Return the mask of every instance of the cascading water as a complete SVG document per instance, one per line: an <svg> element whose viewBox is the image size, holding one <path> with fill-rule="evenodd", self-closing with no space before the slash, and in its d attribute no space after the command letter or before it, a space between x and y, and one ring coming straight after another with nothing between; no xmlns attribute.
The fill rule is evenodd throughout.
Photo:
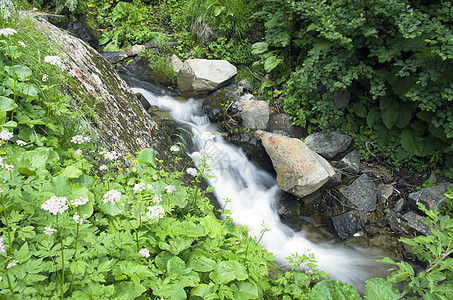
<svg viewBox="0 0 453 300"><path fill-rule="evenodd" d="M228 199L227 207L231 212L231 216L235 224L242 226L247 226L249 234L253 232L259 233L263 228L263 222L275 224L270 231L266 232L260 242L268 251L276 255L276 261L282 266L288 266L286 258L294 253L302 254L310 252L314 253L317 260L319 269L329 273L331 278L336 279L344 283L350 283L358 289L363 291L364 283L368 278L384 275L385 265L376 262L378 256L367 251L349 248L337 243L314 243L307 239L303 232L296 232L280 222L275 207L275 197L279 189L273 176L259 168L249 161L241 149L226 143L220 135L216 135L214 140L205 142L195 137L195 145L199 151L203 148L210 158L209 163L214 176L210 181L210 185L216 188L214 192L222 208ZM142 94L152 106L157 106L162 110L166 111L178 122L191 129L194 137L206 132L215 133L215 129L207 117L200 113L200 103L192 99L185 102L179 101L169 96L158 96L142 88L133 88L134 92Z"/></svg>

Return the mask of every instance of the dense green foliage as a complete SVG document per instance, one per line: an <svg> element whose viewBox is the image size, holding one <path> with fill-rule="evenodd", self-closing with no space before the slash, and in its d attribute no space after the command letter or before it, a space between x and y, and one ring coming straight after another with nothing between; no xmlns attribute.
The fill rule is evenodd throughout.
<svg viewBox="0 0 453 300"><path fill-rule="evenodd" d="M255 45L257 51L267 55L262 57L266 71L273 71L276 78L285 78L284 82L276 81L284 86L285 110L295 116L295 123L302 126L315 125L323 129L336 128L358 134L375 143L378 149L398 163L413 156L426 158L434 164L447 162L451 166L453 127L453 117L451 107L453 96L452 72L453 68L453 37L451 23L451 1L407 1L403 0L381 1L293 1L264 0L262 10L256 15L265 22L265 41Z"/></svg>

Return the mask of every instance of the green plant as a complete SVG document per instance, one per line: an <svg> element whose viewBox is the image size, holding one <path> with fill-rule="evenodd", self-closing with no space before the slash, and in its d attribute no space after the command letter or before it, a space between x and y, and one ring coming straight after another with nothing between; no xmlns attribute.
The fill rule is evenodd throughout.
<svg viewBox="0 0 453 300"><path fill-rule="evenodd" d="M447 198L444 204L443 204L441 212L444 214L449 215L453 215L453 190L449 189L447 193L445 195Z"/></svg>

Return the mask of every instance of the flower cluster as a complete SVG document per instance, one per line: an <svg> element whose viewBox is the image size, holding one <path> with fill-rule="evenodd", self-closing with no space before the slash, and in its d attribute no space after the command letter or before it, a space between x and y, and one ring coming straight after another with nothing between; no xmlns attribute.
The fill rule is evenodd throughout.
<svg viewBox="0 0 453 300"><path fill-rule="evenodd" d="M163 218L165 214L165 211L163 207L159 205L155 206L151 206L147 207L148 211L146 214L148 217L152 219L157 218Z"/></svg>
<svg viewBox="0 0 453 300"><path fill-rule="evenodd" d="M186 171L187 173L188 174L192 176L196 176L198 172L197 169L189 167Z"/></svg>
<svg viewBox="0 0 453 300"><path fill-rule="evenodd" d="M82 225L83 221L83 219L81 219L77 212L73 215L73 221L74 219L75 223Z"/></svg>
<svg viewBox="0 0 453 300"><path fill-rule="evenodd" d="M4 130L0 132L0 140L2 140L7 141L13 137L13 133L6 130Z"/></svg>
<svg viewBox="0 0 453 300"><path fill-rule="evenodd" d="M7 265L7 269L9 269L17 265L18 262L19 264L19 261L18 260L14 260Z"/></svg>
<svg viewBox="0 0 453 300"><path fill-rule="evenodd" d="M102 151L99 153L105 157L103 158L110 160L114 160L118 158L118 157L122 155L120 154L115 151L107 152L109 151Z"/></svg>
<svg viewBox="0 0 453 300"><path fill-rule="evenodd" d="M3 159L4 158L0 157L0 168L2 168L8 171L12 170L14 166L15 165L11 165L5 164L3 163Z"/></svg>
<svg viewBox="0 0 453 300"><path fill-rule="evenodd" d="M5 252L4 246L3 243L3 238L0 238L0 253Z"/></svg>
<svg viewBox="0 0 453 300"><path fill-rule="evenodd" d="M176 189L176 187L172 185L168 185L163 188L165 189L167 194L172 194Z"/></svg>
<svg viewBox="0 0 453 300"><path fill-rule="evenodd" d="M179 152L180 150L181 149L177 146L174 145L170 147L170 151L175 152Z"/></svg>
<svg viewBox="0 0 453 300"><path fill-rule="evenodd" d="M146 187L145 183L141 182L136 184L135 184L133 188L134 192L134 194L138 192L138 193L146 189Z"/></svg>
<svg viewBox="0 0 453 300"><path fill-rule="evenodd" d="M139 250L139 254L144 255L142 256L146 258L150 257L150 253L148 249L144 248L143 248Z"/></svg>
<svg viewBox="0 0 453 300"><path fill-rule="evenodd" d="M62 62L60 57L58 56L47 56L44 58L44 62L48 63L52 65L59 66L61 67L62 66Z"/></svg>
<svg viewBox="0 0 453 300"><path fill-rule="evenodd" d="M50 236L51 235L57 231L58 230L51 228L50 226L48 227L44 227L43 233Z"/></svg>
<svg viewBox="0 0 453 300"><path fill-rule="evenodd" d="M116 203L114 202L119 202L121 198L121 192L118 191L113 189L114 190L110 190L105 194L104 194L103 198L103 203L111 202L109 203L114 204Z"/></svg>
<svg viewBox="0 0 453 300"><path fill-rule="evenodd" d="M72 137L71 142L75 144L81 144L86 143L90 141L90 138L89 137L85 137L81 135L74 135L76 136Z"/></svg>
<svg viewBox="0 0 453 300"><path fill-rule="evenodd" d="M53 196L41 205L41 209L48 211L56 216L59 212L61 214L65 212L69 207L67 204L67 200L66 197L59 197Z"/></svg>
<svg viewBox="0 0 453 300"><path fill-rule="evenodd" d="M26 47L26 44L24 42L20 41L18 41L18 45L19 45L24 48Z"/></svg>
<svg viewBox="0 0 453 300"><path fill-rule="evenodd" d="M75 152L75 155L78 156L82 155L82 150L81 149L77 149Z"/></svg>
<svg viewBox="0 0 453 300"><path fill-rule="evenodd" d="M102 171L107 171L108 169L109 168L105 165L101 165L99 169Z"/></svg>
<svg viewBox="0 0 453 300"><path fill-rule="evenodd" d="M197 135L197 137L201 140L207 142L205 141L213 140L215 137L216 136L209 132L204 132L201 134Z"/></svg>
<svg viewBox="0 0 453 300"><path fill-rule="evenodd" d="M162 196L160 194L156 194L153 198L152 201L157 204L161 202L162 200Z"/></svg>
<svg viewBox="0 0 453 300"><path fill-rule="evenodd" d="M47 74L43 74L42 79L43 82L46 82L48 80L49 76Z"/></svg>
<svg viewBox="0 0 453 300"><path fill-rule="evenodd" d="M90 200L82 197L78 198L77 198L73 200L71 200L71 205L75 207L81 206L86 204L86 203Z"/></svg>
<svg viewBox="0 0 453 300"><path fill-rule="evenodd" d="M25 146L28 144L24 141L19 139L17 140L16 141L17 145L20 146Z"/></svg>
<svg viewBox="0 0 453 300"><path fill-rule="evenodd" d="M15 29L9 28L4 28L0 29L0 36L6 36L4 37L11 35L17 34L17 31Z"/></svg>

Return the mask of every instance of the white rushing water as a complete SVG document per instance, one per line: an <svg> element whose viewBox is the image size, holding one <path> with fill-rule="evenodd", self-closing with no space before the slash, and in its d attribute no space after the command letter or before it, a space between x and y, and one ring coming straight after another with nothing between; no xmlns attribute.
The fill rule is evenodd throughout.
<svg viewBox="0 0 453 300"><path fill-rule="evenodd" d="M221 206L225 206L225 198L230 200L226 207L231 211L231 216L235 224L241 226L247 226L249 233L253 232L258 233L263 229L263 221L275 224L270 231L266 232L260 242L267 250L275 255L278 263L282 266L288 265L286 258L294 253L302 254L310 252L314 253L320 269L330 274L330 278L336 279L344 283L350 283L360 290L363 290L365 280L380 275L385 268L382 264L376 262L378 256L370 254L370 250L365 251L350 248L334 242L328 243L316 244L307 239L303 232L296 232L280 222L275 207L275 197L279 189L273 176L259 168L249 161L241 149L233 145L226 143L220 135L216 134L216 129L200 111L200 103L192 99L184 103L169 96L157 96L141 88L133 88L133 92L142 94L150 104L168 112L176 121L191 129L194 136L209 132L216 135L215 140L203 143L198 139L194 140L198 152L202 146L211 158L210 163L214 177L209 183L215 188L214 192Z"/></svg>

